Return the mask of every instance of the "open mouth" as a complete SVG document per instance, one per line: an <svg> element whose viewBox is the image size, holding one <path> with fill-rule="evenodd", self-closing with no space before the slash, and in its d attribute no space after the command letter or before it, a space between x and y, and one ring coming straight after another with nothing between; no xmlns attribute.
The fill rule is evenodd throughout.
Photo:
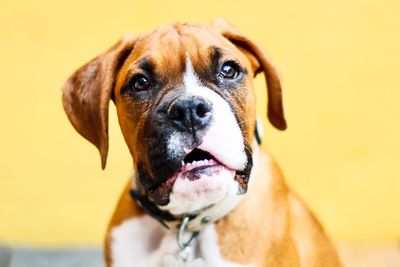
<svg viewBox="0 0 400 267"><path fill-rule="evenodd" d="M241 173L226 166L215 158L211 153L197 148L195 148L188 154L184 158L180 169L174 174L162 183L147 190L149 197L159 205L166 205L169 201L169 196L173 189L175 182L179 179L190 181L195 181L207 177L211 177L214 179L218 179L222 175L228 175L230 176L239 183L239 193L244 193L247 185L248 176Z"/></svg>
<svg viewBox="0 0 400 267"><path fill-rule="evenodd" d="M205 173L207 169L211 168L216 167L222 164L217 161L211 154L205 151L196 148L189 153L184 159L183 162L182 167L178 173L184 177L182 178L188 179L192 181L200 178L201 176L197 174ZM210 171L212 170L207 170Z"/></svg>

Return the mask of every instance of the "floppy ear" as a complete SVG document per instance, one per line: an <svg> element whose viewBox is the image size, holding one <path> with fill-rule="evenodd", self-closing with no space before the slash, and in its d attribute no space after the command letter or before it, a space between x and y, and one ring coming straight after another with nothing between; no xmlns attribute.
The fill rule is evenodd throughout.
<svg viewBox="0 0 400 267"><path fill-rule="evenodd" d="M102 168L105 168L108 151L108 108L116 76L124 61L132 51L134 43L134 38L130 36L126 36L112 47L74 72L64 85L62 89L63 93L62 100L65 111L71 123L78 132L97 147L101 156Z"/></svg>
<svg viewBox="0 0 400 267"><path fill-rule="evenodd" d="M268 111L267 113L269 120L273 126L280 130L285 130L287 126L283 110L282 97L281 84L276 70L267 55L262 49L246 36L223 20L218 18L212 25L219 33L235 45L249 58L255 75L262 71L264 73L267 85L268 103Z"/></svg>

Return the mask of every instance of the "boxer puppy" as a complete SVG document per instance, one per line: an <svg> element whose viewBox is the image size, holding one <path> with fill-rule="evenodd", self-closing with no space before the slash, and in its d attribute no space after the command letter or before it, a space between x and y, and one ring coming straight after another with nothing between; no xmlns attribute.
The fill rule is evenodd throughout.
<svg viewBox="0 0 400 267"><path fill-rule="evenodd" d="M318 222L302 202L286 185L278 168L268 155L258 149L260 139L256 127L255 93L253 86L253 77L261 72L265 75L268 91L268 119L279 131L287 128L283 111L280 80L270 60L260 47L245 35L222 20L218 20L211 25L178 23L161 27L154 31L134 37L128 35L112 47L76 71L63 86L63 105L69 119L77 131L99 149L103 168L106 164L108 148L108 106L111 99L116 105L120 127L133 159L133 174L121 197L110 223L105 242L105 255L107 266L119 267L190 266L236 267L243 266L290 266L317 267L342 266L334 248Z"/></svg>

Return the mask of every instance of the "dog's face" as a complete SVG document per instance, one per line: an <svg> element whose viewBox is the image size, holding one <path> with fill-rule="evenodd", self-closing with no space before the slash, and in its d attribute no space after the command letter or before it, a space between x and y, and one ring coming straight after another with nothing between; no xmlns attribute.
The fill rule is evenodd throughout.
<svg viewBox="0 0 400 267"><path fill-rule="evenodd" d="M249 61L238 49L219 34L204 27L175 25L161 28L152 33L141 36L135 43L135 48L125 62L118 76L114 94L121 128L134 159L140 184L155 203L167 206L172 213L192 212L220 200L227 194L235 194L239 191L244 191L252 165L251 156L255 117L254 94L251 84L251 66Z"/></svg>
<svg viewBox="0 0 400 267"><path fill-rule="evenodd" d="M251 80L258 71L265 71L269 91L269 118L278 129L286 128L282 110L279 81L274 70L259 48L251 41L223 22L218 22L214 26L179 24L161 27L155 31L133 38L127 37L102 55L85 65L72 76L64 87L64 106L74 127L100 149L104 165L107 149L107 111L108 101L111 97L116 105L121 129L132 156L136 172L137 184L154 203L174 214L179 214L195 212L215 203L227 196L245 192L252 168L252 149L255 121L255 96Z"/></svg>

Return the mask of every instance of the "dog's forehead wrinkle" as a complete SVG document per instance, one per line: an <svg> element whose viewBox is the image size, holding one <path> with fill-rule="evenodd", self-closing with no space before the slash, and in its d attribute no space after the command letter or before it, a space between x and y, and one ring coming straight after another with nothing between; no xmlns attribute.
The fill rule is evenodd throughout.
<svg viewBox="0 0 400 267"><path fill-rule="evenodd" d="M163 66L168 67L162 69L171 69L180 65L185 65L180 63L184 63L185 51L179 32L171 25L167 25L159 28L153 31L142 36L137 42L134 50L134 61L139 58L146 57L144 56L151 58L154 64Z"/></svg>
<svg viewBox="0 0 400 267"><path fill-rule="evenodd" d="M140 44L138 44L138 51L141 55L148 54L147 57L153 59L150 61L154 62L154 68L163 70L168 72L167 76L176 78L176 74L185 72L197 75L197 82L200 83L200 76L204 75L204 70L211 68L213 63L223 55L225 50L223 45L215 33L212 33L202 25L177 23L168 26L164 26L148 34L140 39ZM198 74L194 69L199 70ZM207 40L206 44L203 40ZM189 78L194 78L193 75ZM188 58L190 62L188 65Z"/></svg>

